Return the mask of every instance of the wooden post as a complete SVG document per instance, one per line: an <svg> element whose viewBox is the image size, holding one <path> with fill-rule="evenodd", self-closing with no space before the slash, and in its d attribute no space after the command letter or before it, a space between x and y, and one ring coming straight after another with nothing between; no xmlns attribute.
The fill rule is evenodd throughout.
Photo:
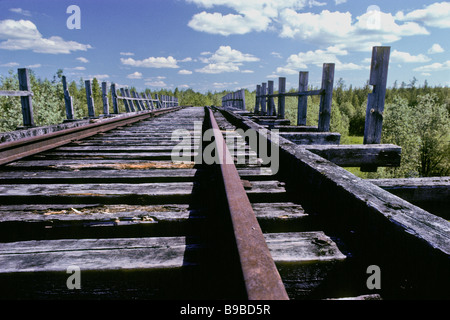
<svg viewBox="0 0 450 320"><path fill-rule="evenodd" d="M116 85L117 84L113 83L111 85L111 93L113 106L113 110L114 114L119 114L118 101L117 96Z"/></svg>
<svg viewBox="0 0 450 320"><path fill-rule="evenodd" d="M319 118L318 128L319 132L329 132L330 130L331 111L332 103L333 86L334 82L334 76L335 64L324 64L323 66L322 85L322 89L324 92L321 97L320 103Z"/></svg>
<svg viewBox="0 0 450 320"><path fill-rule="evenodd" d="M141 101L137 100L135 100L137 108L137 111L141 111L143 110L141 105ZM136 92L134 91L132 91L132 97L136 99L138 98L138 96Z"/></svg>
<svg viewBox="0 0 450 320"><path fill-rule="evenodd" d="M63 87L64 97L66 112L66 116L67 120L73 120L74 118L73 100L72 99L68 90L66 79L66 76L62 76L62 81Z"/></svg>
<svg viewBox="0 0 450 320"><path fill-rule="evenodd" d="M92 96L92 85L90 80L86 80L85 82L86 98L87 98L88 114L89 118L95 118L94 100Z"/></svg>
<svg viewBox="0 0 450 320"><path fill-rule="evenodd" d="M102 82L102 91L103 109L103 113L105 116L109 116L109 105L107 87L107 82Z"/></svg>
<svg viewBox="0 0 450 320"><path fill-rule="evenodd" d="M131 112L131 110L127 100L126 99L122 99L123 101L126 112L127 113ZM123 98L127 98L126 97L125 89L124 88L120 88L120 91Z"/></svg>
<svg viewBox="0 0 450 320"><path fill-rule="evenodd" d="M259 114L260 112L260 97L261 85L257 85L256 89L255 106L254 112L255 114Z"/></svg>
<svg viewBox="0 0 450 320"><path fill-rule="evenodd" d="M33 111L32 99L31 95L27 96L21 96L21 103L23 119L23 127L34 127L35 125ZM24 68L18 69L19 91L27 91L31 92L31 87L29 77L29 73L28 69Z"/></svg>
<svg viewBox="0 0 450 320"><path fill-rule="evenodd" d="M307 110L308 96L299 96L298 99L298 104L297 125L300 126L306 126L307 122ZM299 75L299 92L306 92L308 89L308 81L309 73L307 72L300 72Z"/></svg>
<svg viewBox="0 0 450 320"><path fill-rule="evenodd" d="M267 114L267 96L266 98L267 90L267 83L262 83L261 91L261 95L260 99L261 103L261 115L263 115L263 116Z"/></svg>
<svg viewBox="0 0 450 320"><path fill-rule="evenodd" d="M153 109L154 111L155 107L153 103L153 98L151 94L146 94L146 95L149 100L151 108L152 111Z"/></svg>
<svg viewBox="0 0 450 320"><path fill-rule="evenodd" d="M245 94L245 89L241 89L241 93L242 103L241 108L242 106L242 110L246 110Z"/></svg>
<svg viewBox="0 0 450 320"><path fill-rule="evenodd" d="M155 98L157 101L157 108L162 108L161 100L159 98L158 94L155 94Z"/></svg>
<svg viewBox="0 0 450 320"><path fill-rule="evenodd" d="M385 98L389 64L390 52L390 47L374 47L373 49L369 84L373 86L373 92L368 95L364 139L364 144L378 144L381 142L381 138L383 119L383 115L385 103Z"/></svg>
<svg viewBox="0 0 450 320"><path fill-rule="evenodd" d="M284 94L286 91L286 78L284 77L279 77L279 94L281 94L278 98L278 118L284 119L285 117L285 96L281 95Z"/></svg>
<svg viewBox="0 0 450 320"><path fill-rule="evenodd" d="M373 47L370 77L369 84L373 86L373 92L368 94L368 98L365 123L364 144L381 144L381 139L382 129L385 100L388 72L390 53L390 47ZM367 165L360 168L361 172L376 172L378 167Z"/></svg>
<svg viewBox="0 0 450 320"><path fill-rule="evenodd" d="M146 106L146 110L151 110L150 103L149 105L149 100L145 92L143 92L142 95L143 99L145 99L144 101ZM139 93L138 96L140 96Z"/></svg>
<svg viewBox="0 0 450 320"><path fill-rule="evenodd" d="M276 113L274 99L273 97L268 97L268 115L271 116L276 116ZM273 95L274 91L274 81L270 80L269 82L268 80L268 95Z"/></svg>
<svg viewBox="0 0 450 320"><path fill-rule="evenodd" d="M129 100L128 103L130 107L130 111L133 112L137 111L136 110L136 109L132 100ZM127 89L126 87L125 92L126 97L131 98L130 92L128 88Z"/></svg>

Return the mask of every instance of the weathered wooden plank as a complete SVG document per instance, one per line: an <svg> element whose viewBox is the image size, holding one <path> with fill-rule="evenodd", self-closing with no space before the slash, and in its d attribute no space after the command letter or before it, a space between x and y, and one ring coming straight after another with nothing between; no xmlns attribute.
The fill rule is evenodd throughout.
<svg viewBox="0 0 450 320"><path fill-rule="evenodd" d="M401 198L445 219L450 220L450 177L433 177L429 178L420 178L398 179L389 179L367 180L377 186Z"/></svg>
<svg viewBox="0 0 450 320"><path fill-rule="evenodd" d="M192 209L189 204L166 204L144 205L122 204L113 205L109 204L54 204L32 204L0 205L0 223L15 222L30 223L54 221L67 222L85 221L91 224L98 222L110 222L115 225L120 225L120 222L132 222L136 223L147 222L169 222L184 221L188 219L196 219L205 217L208 213L203 209ZM258 220L277 221L286 221L291 222L309 217L300 205L288 202L276 203L265 202L263 203L253 203L252 207Z"/></svg>
<svg viewBox="0 0 450 320"><path fill-rule="evenodd" d="M0 273L35 272L46 272L65 271L70 266L75 265L79 267L81 271L96 270L117 270L177 268L198 264L197 262L186 260L193 255L185 252L204 250L204 245L197 243L188 243L185 237L154 237L156 238L102 239L74 239L26 241L3 243L0 249ZM342 260L346 258L339 250L332 240L327 237L321 232L310 232L308 233L293 233L271 234L265 235L269 249L275 262L293 262L298 263L318 261Z"/></svg>
<svg viewBox="0 0 450 320"><path fill-rule="evenodd" d="M290 141L299 145L339 145L341 136L339 133L319 132L279 132L280 137L286 138Z"/></svg>
<svg viewBox="0 0 450 320"><path fill-rule="evenodd" d="M416 199L417 200L445 200L450 201L450 177L431 177L427 178L414 178L392 179L369 179L365 181L370 182L403 198L407 198L410 200Z"/></svg>
<svg viewBox="0 0 450 320"><path fill-rule="evenodd" d="M394 145L329 145L325 146L321 145L317 145L305 146L306 149L342 167L360 167L366 165L375 165L379 167L396 167L400 166L402 148Z"/></svg>
<svg viewBox="0 0 450 320"><path fill-rule="evenodd" d="M82 170L77 169L60 171L52 170L15 171L0 171L0 183L5 184L19 184L32 183L36 184L45 183L99 183L103 182L114 183L170 182L181 182L194 181L197 175L201 174L201 169L189 169L177 168L173 169L167 168L161 168L157 170L138 169L128 168L130 169L118 170L100 170L92 170L88 169ZM272 173L270 168L239 168L238 172L243 180L273 180Z"/></svg>
<svg viewBox="0 0 450 320"><path fill-rule="evenodd" d="M116 203L120 201L134 200L138 199L143 200L160 199L160 201L176 201L176 199L187 201L192 196L194 189L194 182L168 182L166 183L151 183L129 184L124 183L104 184L45 184L6 184L0 185L0 199L5 203L17 203L17 201L38 201L38 203L42 203L46 201L55 202L54 198L63 201L75 201L76 198L83 199L91 199L91 201L104 201ZM274 199L274 201L280 201L279 197L284 197L286 192L283 184L277 181L254 181L246 191L249 197L256 199Z"/></svg>

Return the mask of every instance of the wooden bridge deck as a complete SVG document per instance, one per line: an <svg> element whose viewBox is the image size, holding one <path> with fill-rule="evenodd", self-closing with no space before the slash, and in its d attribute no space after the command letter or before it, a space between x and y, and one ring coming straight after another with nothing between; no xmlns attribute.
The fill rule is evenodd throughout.
<svg viewBox="0 0 450 320"><path fill-rule="evenodd" d="M205 108L190 107L149 118L79 140L0 166L0 298L57 299L248 299L245 276L233 236L228 209L224 202L223 181L215 166L195 161L205 145L201 138L208 119ZM238 160L242 155L245 160L236 164L237 171L289 299L322 299L367 296L381 298L449 297L447 290L450 254L450 227L447 221L418 208L368 182L361 181L331 162L337 155L316 146L299 146L281 136L275 142L264 128L245 116L233 112L213 109L214 118L227 139L240 139L230 151ZM259 130L259 139L266 138L280 151L280 171L276 175L235 131L240 128ZM182 145L187 150L186 161L173 162L172 151L182 140L171 139L172 132L181 129L192 138ZM369 265L380 265L383 280L381 290L371 290L367 285ZM70 265L81 269L81 289L68 290L66 282ZM375 151L372 161L381 154Z"/></svg>

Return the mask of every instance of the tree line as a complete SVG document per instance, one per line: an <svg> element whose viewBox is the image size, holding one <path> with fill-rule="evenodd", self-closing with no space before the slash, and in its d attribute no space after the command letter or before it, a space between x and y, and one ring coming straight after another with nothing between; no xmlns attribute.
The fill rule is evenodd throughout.
<svg viewBox="0 0 450 320"><path fill-rule="evenodd" d="M402 162L400 168L380 168L377 173L354 173L367 178L445 176L450 174L450 87L429 86L426 80L423 84L418 84L417 78L413 78L409 83L402 82L399 86L397 81L387 90L382 139L382 143L392 143L402 147ZM368 82L362 87L347 86L341 77L334 86L331 120L331 131L341 133L341 144L362 143L366 113L367 98L372 89ZM59 69L51 80L38 78L34 72L30 72L30 81L33 94L33 103L35 123L39 126L61 123L65 118L65 112L62 83L63 70ZM199 93L191 89L176 89L172 90L165 89L154 91L146 88L145 93L153 95L168 95L178 97L180 105L204 106L209 105L220 106L222 97L231 91ZM12 131L21 125L22 119L20 99L16 97L4 97L0 98L0 132ZM88 116L84 79L68 83L68 91L73 98L74 116L78 120ZM309 96L308 102L307 126L317 126L320 101L320 96ZM103 114L103 107L101 85L98 79L94 78L91 83L96 115ZM0 90L19 90L17 74L11 70L8 75L0 77ZM297 114L297 98L286 97L286 119L291 120L291 124L296 124ZM256 90L251 91L245 89L246 109L251 111L255 108ZM119 112L126 112L123 104L119 102ZM292 88L289 92L294 92L298 89ZM132 86L129 91L137 91ZM310 87L311 90L319 89ZM111 92L109 98L111 102Z"/></svg>

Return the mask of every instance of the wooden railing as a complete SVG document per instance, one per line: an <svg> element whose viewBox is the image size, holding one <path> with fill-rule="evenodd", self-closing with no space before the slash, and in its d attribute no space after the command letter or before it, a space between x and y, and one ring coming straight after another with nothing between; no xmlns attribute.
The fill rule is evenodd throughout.
<svg viewBox="0 0 450 320"><path fill-rule="evenodd" d="M222 107L228 107L240 109L244 110L246 109L245 98L245 90L244 89L225 95L222 99Z"/></svg>
<svg viewBox="0 0 450 320"><path fill-rule="evenodd" d="M116 84L111 83L111 93L113 109L113 114L120 114L118 100L122 100L124 104L126 113L139 111L150 110L173 107L179 105L178 98L172 96L155 94L155 98L152 98L151 94L142 93L142 97L138 92L133 91L130 95L130 89L120 88L121 96L117 95ZM33 94L30 83L29 70L25 68L18 69L19 91L4 90L0 90L0 96L20 97L23 117L23 128L28 128L35 127L32 98ZM64 100L66 112L67 121L75 121L74 117L73 98L71 97L68 89L66 77L62 75L62 80L64 95ZM90 80L86 80L85 84L88 112L88 118L96 118L94 102L92 92L92 85ZM106 82L102 82L103 116L110 116L110 109Z"/></svg>
<svg viewBox="0 0 450 320"><path fill-rule="evenodd" d="M308 84L309 72L299 72L299 83L297 92L286 92L286 77L279 77L278 86L278 93L274 93L274 81L269 81L256 86L256 98L254 110L254 114L262 116L275 116L281 119L285 119L285 101L286 97L297 97L298 101L297 114L297 126L306 126L308 103L308 96L312 96L316 95L320 96L320 102L318 126L318 132L329 132L330 130L335 64L331 63L324 63L323 67L321 88L317 90L308 90ZM390 53L390 47L373 47L370 77L369 84L373 86L373 92L369 94L368 98L366 116L364 140L364 144L379 144L381 140L381 136L387 79ZM245 95L238 95L245 90L241 90L234 93L231 93L223 97L222 107L235 107L244 99L243 105L245 110ZM278 107L275 106L274 98L278 98Z"/></svg>

